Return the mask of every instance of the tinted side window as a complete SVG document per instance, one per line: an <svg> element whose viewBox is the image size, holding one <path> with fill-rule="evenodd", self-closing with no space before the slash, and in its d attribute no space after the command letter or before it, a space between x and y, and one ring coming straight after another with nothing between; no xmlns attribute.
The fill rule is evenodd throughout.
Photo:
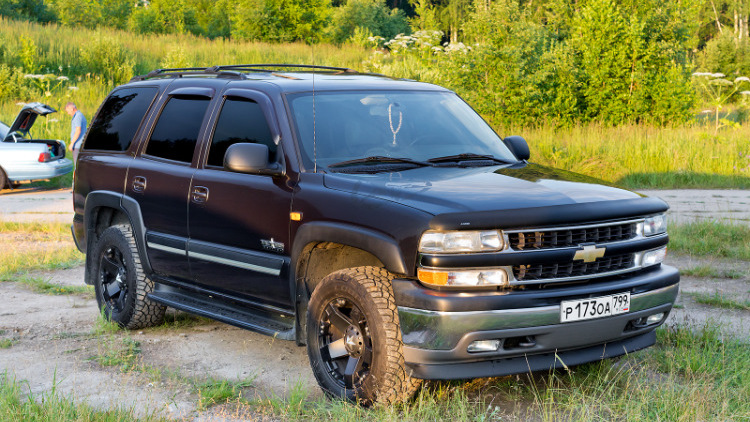
<svg viewBox="0 0 750 422"><path fill-rule="evenodd" d="M191 162L202 122L210 99L193 97L189 98L174 97L169 100L161 113L147 145L146 154L167 159L185 162Z"/></svg>
<svg viewBox="0 0 750 422"><path fill-rule="evenodd" d="M154 87L139 87L137 88L126 88L115 91L106 99L97 116L90 126L88 135L82 149L97 150L124 151L129 148L133 138L158 90Z"/></svg>
<svg viewBox="0 0 750 422"><path fill-rule="evenodd" d="M207 164L215 166L223 166L224 155L229 147L235 143L259 143L267 145L269 149L269 157L271 161L275 161L277 148L263 112L261 108L257 103L247 99L235 98L228 98L222 108L213 137L209 153Z"/></svg>

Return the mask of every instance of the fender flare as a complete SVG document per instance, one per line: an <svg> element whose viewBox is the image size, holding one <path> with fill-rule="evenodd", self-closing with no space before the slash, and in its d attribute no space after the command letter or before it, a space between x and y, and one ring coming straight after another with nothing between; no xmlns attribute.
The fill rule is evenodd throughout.
<svg viewBox="0 0 750 422"><path fill-rule="evenodd" d="M305 324L308 299L311 293L303 278L297 276L297 268L304 248L311 243L326 242L338 243L360 249L370 253L380 260L388 271L399 274L408 274L406 261L396 240L382 233L348 224L329 222L311 222L303 225L297 230L293 242L290 273L295 296L294 301L295 305L296 321L297 345L303 345L306 341L306 329Z"/></svg>
<svg viewBox="0 0 750 422"><path fill-rule="evenodd" d="M102 207L108 207L119 211L126 215L131 225L143 268L147 274L152 272L146 249L146 241L145 237L146 231L141 212L138 202L131 198L122 194L109 191L92 191L86 197L84 209L84 225L86 233L87 251L89 239L94 239L96 227L95 228L96 221L94 213L95 210Z"/></svg>

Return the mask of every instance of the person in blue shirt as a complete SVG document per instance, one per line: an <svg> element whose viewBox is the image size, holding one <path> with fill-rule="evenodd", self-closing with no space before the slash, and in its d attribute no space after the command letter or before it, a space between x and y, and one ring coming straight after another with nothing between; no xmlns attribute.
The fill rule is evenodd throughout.
<svg viewBox="0 0 750 422"><path fill-rule="evenodd" d="M86 119L81 111L77 109L76 105L72 102L68 102L65 107L66 112L72 117L69 149L73 154L73 161L76 162L79 150L85 134L87 126L87 122Z"/></svg>

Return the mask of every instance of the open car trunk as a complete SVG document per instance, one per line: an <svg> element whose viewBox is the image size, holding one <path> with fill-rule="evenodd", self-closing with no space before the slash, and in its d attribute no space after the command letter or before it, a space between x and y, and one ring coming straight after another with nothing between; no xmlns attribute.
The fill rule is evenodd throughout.
<svg viewBox="0 0 750 422"><path fill-rule="evenodd" d="M46 144L48 152L50 153L50 160L56 160L65 157L66 150L65 145L61 140L42 140L30 138L30 129L34 124L38 116L45 116L56 112L56 110L48 105L36 102L27 104L23 107L14 121L3 140L5 142Z"/></svg>

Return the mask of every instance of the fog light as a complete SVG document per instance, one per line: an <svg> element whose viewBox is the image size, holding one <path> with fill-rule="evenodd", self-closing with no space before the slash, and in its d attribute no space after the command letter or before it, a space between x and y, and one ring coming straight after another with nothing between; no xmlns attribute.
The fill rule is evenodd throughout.
<svg viewBox="0 0 750 422"><path fill-rule="evenodd" d="M647 325L651 325L659 323L663 319L664 315L664 313L657 313L659 314L654 314L647 317L646 323Z"/></svg>
<svg viewBox="0 0 750 422"><path fill-rule="evenodd" d="M471 353L480 352L486 352L497 351L500 346L500 340L478 340L473 342L468 346L467 351Z"/></svg>
<svg viewBox="0 0 750 422"><path fill-rule="evenodd" d="M666 256L667 251L667 247L663 247L658 249L647 252L643 255L642 262L642 266L645 267L651 266L659 264L663 262Z"/></svg>

